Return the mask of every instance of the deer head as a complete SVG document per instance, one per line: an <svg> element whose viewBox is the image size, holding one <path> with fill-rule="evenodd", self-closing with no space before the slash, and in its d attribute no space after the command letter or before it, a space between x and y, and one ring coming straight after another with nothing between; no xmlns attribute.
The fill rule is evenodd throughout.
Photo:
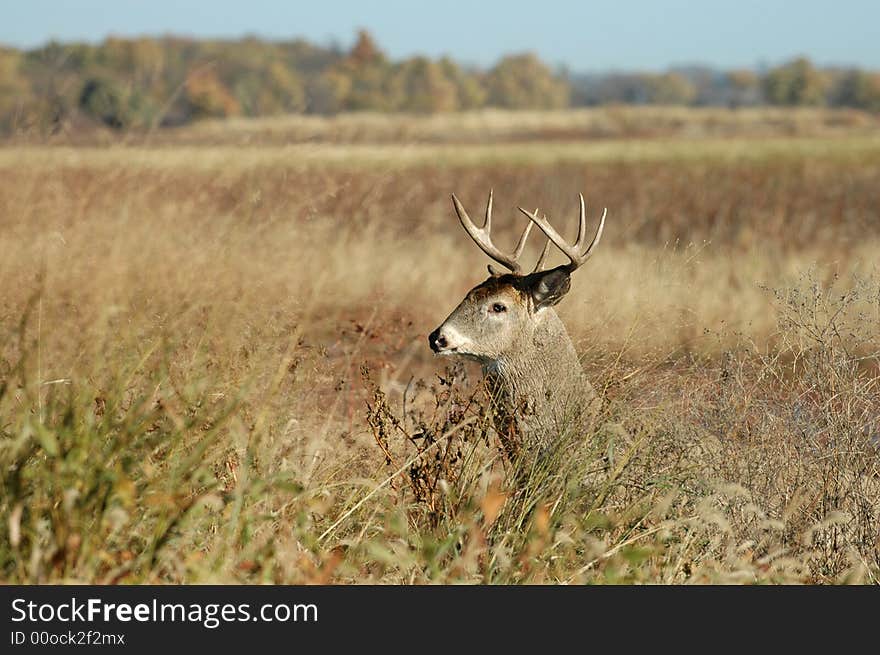
<svg viewBox="0 0 880 655"><path fill-rule="evenodd" d="M429 335L430 348L437 354L463 356L475 359L488 366L501 362L512 354L520 354L532 346L543 322L554 312L546 313L569 291L571 274L589 258L602 236L605 218L605 211L592 241L586 246L586 216L584 198L581 194L578 235L574 244L569 244L550 224L545 216L519 208L529 219L513 253L505 253L493 243L490 232L491 228L493 195L490 191L483 227L477 227L469 217L465 209L453 193L452 200L461 224L473 240L487 255L511 272L503 274L489 265L490 277L472 289L443 323ZM519 261L530 233L535 224L548 239L533 271L525 275ZM547 270L543 268L551 243L567 256L569 263Z"/></svg>

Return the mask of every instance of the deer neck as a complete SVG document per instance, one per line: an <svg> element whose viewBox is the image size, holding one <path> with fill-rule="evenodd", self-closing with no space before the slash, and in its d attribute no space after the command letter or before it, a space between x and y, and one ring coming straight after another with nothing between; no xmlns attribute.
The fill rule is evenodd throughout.
<svg viewBox="0 0 880 655"><path fill-rule="evenodd" d="M504 356L485 365L484 372L490 383L497 414L501 414L507 423L514 422L520 437L529 442L548 442L562 434L580 420L584 410L595 398L595 392L585 376L575 349L563 324L551 307L541 311L541 319L531 332L523 334L518 347L510 350Z"/></svg>

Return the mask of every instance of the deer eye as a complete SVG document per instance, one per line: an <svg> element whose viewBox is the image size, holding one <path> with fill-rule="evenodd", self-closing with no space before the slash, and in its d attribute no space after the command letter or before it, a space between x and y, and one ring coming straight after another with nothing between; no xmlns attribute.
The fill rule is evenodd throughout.
<svg viewBox="0 0 880 655"><path fill-rule="evenodd" d="M501 313L506 312L507 308L504 304L500 303L494 303L491 307L491 311L494 313Z"/></svg>

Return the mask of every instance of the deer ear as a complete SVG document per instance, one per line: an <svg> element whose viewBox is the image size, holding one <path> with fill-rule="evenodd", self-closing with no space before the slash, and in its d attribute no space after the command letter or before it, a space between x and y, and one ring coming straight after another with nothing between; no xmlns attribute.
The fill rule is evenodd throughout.
<svg viewBox="0 0 880 655"><path fill-rule="evenodd" d="M561 268L557 268L548 271L531 274L528 289L536 308L540 309L554 305L570 290L570 277L568 272Z"/></svg>

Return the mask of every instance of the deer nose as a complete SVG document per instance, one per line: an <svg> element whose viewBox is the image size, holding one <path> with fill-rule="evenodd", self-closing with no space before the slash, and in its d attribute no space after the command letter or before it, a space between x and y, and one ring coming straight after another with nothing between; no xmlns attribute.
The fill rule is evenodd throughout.
<svg viewBox="0 0 880 655"><path fill-rule="evenodd" d="M431 349L436 353L447 347L448 343L446 337L440 334L440 327L430 334L428 338Z"/></svg>

